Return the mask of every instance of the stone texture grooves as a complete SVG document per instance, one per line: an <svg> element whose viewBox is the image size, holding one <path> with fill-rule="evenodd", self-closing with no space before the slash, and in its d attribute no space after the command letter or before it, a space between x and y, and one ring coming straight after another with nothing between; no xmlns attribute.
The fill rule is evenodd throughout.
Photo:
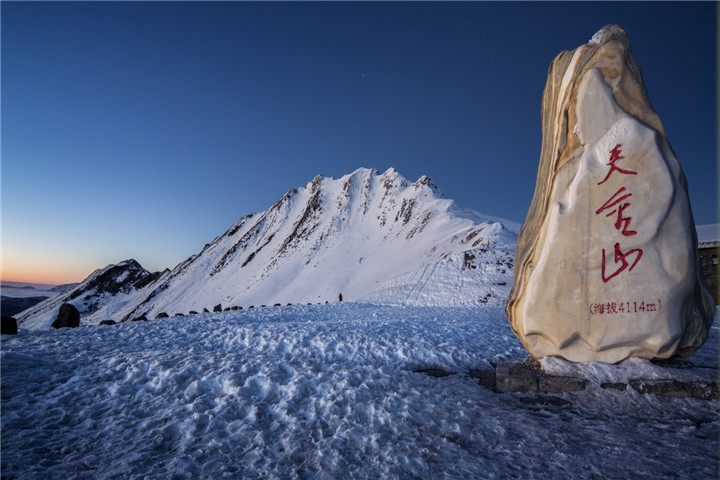
<svg viewBox="0 0 720 480"><path fill-rule="evenodd" d="M515 257L514 282L506 309L506 314L513 330L533 356L558 355L574 361L598 360L615 363L633 354L631 349L615 355L607 351L607 346L589 345L601 358L579 355L575 358L559 353L539 353L531 348L523 331L519 305L526 293L529 278L537 262L545 228L551 214L551 195L560 169L565 166L563 181L573 174L586 148L577 132L578 120L577 106L579 89L587 71L595 69L600 72L601 79L611 90L617 106L626 114L657 132L657 148L669 158L668 162L677 179L678 185L674 198L687 197L686 180L668 142L660 119L651 106L639 68L633 58L628 37L623 29L611 24L597 33L590 43L558 55L550 66L542 101L542 147L534 196L526 219L520 232ZM681 306L684 325L682 338L660 347L657 352L649 353L646 348L639 356L654 357L669 357L676 354L683 356L688 355L704 342L714 314L714 305L703 279L701 269L697 268L695 284ZM547 343L554 343L560 352L570 344L588 340L579 332L575 338L547 339ZM692 245L697 245L696 232L691 228ZM689 225L695 225L688 207Z"/></svg>

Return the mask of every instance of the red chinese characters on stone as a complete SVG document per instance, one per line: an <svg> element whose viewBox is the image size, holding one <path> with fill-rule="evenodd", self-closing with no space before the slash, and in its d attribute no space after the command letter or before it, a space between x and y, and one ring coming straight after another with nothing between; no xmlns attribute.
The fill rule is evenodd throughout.
<svg viewBox="0 0 720 480"><path fill-rule="evenodd" d="M615 264L621 263L620 267L613 273L608 276L606 274L606 252L604 248L602 251L602 278L605 283L629 267L629 271L632 271L644 253L641 249L634 249L627 251L629 252L622 253L620 249L620 244L616 243L614 247L615 251L614 260ZM625 258L633 254L637 254L631 266L628 260Z"/></svg>
<svg viewBox="0 0 720 480"><path fill-rule="evenodd" d="M627 191L626 187L622 186L594 213L598 215L608 210L606 217L617 215L614 227L624 236L629 236L636 235L637 231L629 229L632 217L624 215L624 211L632 204L627 200L633 195ZM606 264L608 256L605 249L602 250L602 279L606 283L626 269L632 270L637 264L643 254L642 249L632 249L624 253L621 251L619 242L614 244L614 263L620 266L613 272L608 274ZM607 164L610 168L605 178L597 184L600 185L607 181L613 172L617 172L626 175L636 175L637 172L624 169L617 166L617 162L626 157L622 156L621 144L618 143L610 152L610 158ZM626 258L635 255L632 264Z"/></svg>
<svg viewBox="0 0 720 480"><path fill-rule="evenodd" d="M613 301L593 303L589 304L589 313L592 315L616 315L640 313L648 313L659 312L662 308L662 301L658 299L651 301L649 299L640 301L636 300L624 301L617 302Z"/></svg>
<svg viewBox="0 0 720 480"><path fill-rule="evenodd" d="M622 151L620 148L623 144L617 144L611 151L611 156L607 164L610 168L606 176L602 181L597 184L600 185L609 179L609 178L613 172L617 171L623 174L630 175L635 175L638 173L633 171L622 169L615 164L620 160L626 158L623 156L621 156Z"/></svg>
<svg viewBox="0 0 720 480"><path fill-rule="evenodd" d="M623 212L630 204L630 202L621 203L621 202L633 195L629 193L616 198L620 194L627 190L625 187L621 187L617 192L596 211L596 216L607 209L616 207L605 216L609 217L617 212L617 220L614 225L619 231L622 226L621 233L626 236L636 235L637 231L629 230L629 225L632 219L631 217L624 217Z"/></svg>

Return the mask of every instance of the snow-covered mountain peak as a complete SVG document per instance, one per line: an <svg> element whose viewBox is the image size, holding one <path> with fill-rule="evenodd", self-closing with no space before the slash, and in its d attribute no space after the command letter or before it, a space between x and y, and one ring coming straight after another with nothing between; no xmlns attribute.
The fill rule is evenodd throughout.
<svg viewBox="0 0 720 480"><path fill-rule="evenodd" d="M428 187L432 191L438 195L443 196L439 188L434 182L434 181L427 176L423 175L412 185L419 189L423 186Z"/></svg>
<svg viewBox="0 0 720 480"><path fill-rule="evenodd" d="M412 184L393 168L381 173L374 169L361 168L337 179L318 175L304 186L290 190L266 211L244 217L202 251L197 257L177 266L147 301L128 313L126 319L144 314L149 317L162 311L198 311L216 304L229 305L313 303L337 300L341 293L345 300L362 300L389 281L428 265L474 249L488 250L492 244L509 252L514 248L515 234L505 230L498 221L457 206L452 200L444 198L433 181L424 175Z"/></svg>
<svg viewBox="0 0 720 480"><path fill-rule="evenodd" d="M298 303L337 302L341 297L346 301L380 301L384 303L461 304L486 303L493 293L498 301L504 294L496 290L511 284L512 254L517 236L515 228L505 229L502 223L511 223L462 208L443 196L433 181L424 175L412 183L392 168L381 173L374 169L362 168L336 179L319 175L303 186L291 189L265 211L246 215L195 255L182 262L171 271L156 275L147 283L141 283L149 274L132 259L93 273L79 288L97 296L96 279L105 276L123 279L122 286L105 283L112 295L121 294L124 300L110 308L85 309L87 321L104 320L111 310L114 320L130 320L144 316L150 319L162 312L170 314L211 309L218 304L228 307ZM66 301L77 303L79 297L67 297Z"/></svg>

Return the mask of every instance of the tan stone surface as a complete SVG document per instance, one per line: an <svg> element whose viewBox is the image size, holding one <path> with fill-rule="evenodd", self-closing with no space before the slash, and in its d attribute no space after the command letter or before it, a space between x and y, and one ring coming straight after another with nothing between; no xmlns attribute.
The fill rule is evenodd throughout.
<svg viewBox="0 0 720 480"><path fill-rule="evenodd" d="M534 197L520 234L515 259L514 282L506 310L512 329L534 357L559 356L572 361L618 362L631 356L664 358L689 354L703 344L714 316L714 304L702 277L696 246L697 242L684 174L667 140L660 119L652 108L638 67L633 58L627 34L619 27L610 25L598 32L589 43L557 56L550 67L542 103L543 142Z"/></svg>

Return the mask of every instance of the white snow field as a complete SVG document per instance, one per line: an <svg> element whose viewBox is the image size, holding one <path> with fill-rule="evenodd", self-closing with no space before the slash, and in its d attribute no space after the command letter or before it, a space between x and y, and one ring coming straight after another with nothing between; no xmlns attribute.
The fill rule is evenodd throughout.
<svg viewBox="0 0 720 480"><path fill-rule="evenodd" d="M110 326L86 326L75 329L21 331L17 336L2 335L2 479L206 479L228 478L251 479L409 479L495 479L716 479L718 475L718 402L642 395L629 388L625 391L605 390L593 381L585 391L554 395L572 403L566 406L534 404L537 393L496 394L467 374L470 369L489 369L493 363L525 358L527 354L511 331L500 307L411 307L344 303L318 306L291 306L216 313ZM698 366L689 370L662 368L642 359L616 366L599 364L584 367L586 373L595 369L604 378L668 375L714 379L717 374L717 322L706 345L689 359ZM459 373L439 379L416 371L434 367ZM546 362L549 368L564 370L563 362Z"/></svg>

